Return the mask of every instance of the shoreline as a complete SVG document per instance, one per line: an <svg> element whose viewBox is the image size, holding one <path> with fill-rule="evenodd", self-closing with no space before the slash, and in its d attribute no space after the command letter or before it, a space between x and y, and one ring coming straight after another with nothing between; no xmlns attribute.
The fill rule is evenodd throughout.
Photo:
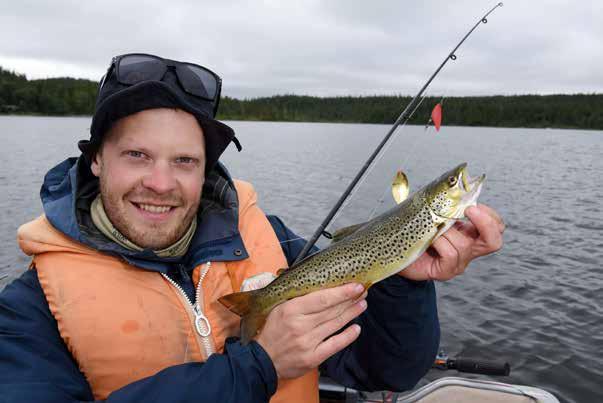
<svg viewBox="0 0 603 403"><path fill-rule="evenodd" d="M348 121L309 120L280 120L258 119L252 118L248 119L232 118L226 118L218 117L217 120L225 122L248 122L271 123L329 124L354 125L375 125L390 126L394 123ZM461 128L465 127L478 128L478 127L496 129L532 129L555 130L576 130L592 132L603 131L603 128L588 128L576 126L515 126L491 125L443 124L442 127L454 127ZM5 117L13 118L26 117L53 118L85 118L92 119L92 115L54 115L31 113L24 113L20 114L0 112L0 118ZM424 127L424 124L409 123L405 126L420 127Z"/></svg>

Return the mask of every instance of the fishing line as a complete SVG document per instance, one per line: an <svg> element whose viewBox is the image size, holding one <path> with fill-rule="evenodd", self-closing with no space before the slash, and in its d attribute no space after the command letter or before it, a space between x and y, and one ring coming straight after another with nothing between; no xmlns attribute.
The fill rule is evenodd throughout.
<svg viewBox="0 0 603 403"><path fill-rule="evenodd" d="M391 184L388 183L385 188L382 194L380 199L375 203L374 207L368 217L368 220L372 219L377 210L379 206L383 204L387 193L391 190ZM406 165L406 158L413 154L414 148L416 145L418 140L418 136L414 136L411 140L410 146L407 152L398 169L404 172L406 171L401 169ZM421 105L427 96L426 92L409 116L409 121ZM382 158L386 151L390 148L394 141L390 141L388 145L385 148L385 152L378 158Z"/></svg>
<svg viewBox="0 0 603 403"><path fill-rule="evenodd" d="M359 190L372 172L377 164L377 162L381 160L389 148L390 148L393 141L389 141L380 152L378 156L375 160L376 162L371 165L368 169L365 174L360 180L355 188L348 197L345 202L333 217L332 222L335 224L343 212L350 204L354 199L358 192L358 188ZM406 121L404 124L400 126L401 130L406 124Z"/></svg>
<svg viewBox="0 0 603 403"><path fill-rule="evenodd" d="M360 180L357 185L348 197L345 202L337 212L332 220L333 224L337 222L338 219L354 199L358 193L358 191L362 186L368 178L377 165L391 147L394 141L390 138L388 142L384 146L369 168L367 170L364 175ZM413 110L409 116L409 120L410 119L422 101L422 98L418 106ZM405 122L399 126L400 130L401 130L405 127L407 122ZM379 201L377 201L373 210L374 211L378 205ZM385 192L382 198L384 199Z"/></svg>
<svg viewBox="0 0 603 403"><path fill-rule="evenodd" d="M394 142L392 136L386 143L375 158L372 163L345 202L332 219L333 224L337 222L338 219L346 208L348 207L358 193L358 188L359 190L375 168L392 146ZM408 116L408 120L399 126L400 129L397 134L400 133L421 105L427 96L426 92L416 106L410 113ZM369 219L371 219L379 204L382 203L389 188L386 188L380 200L375 203L375 206L369 216ZM412 144L416 144L417 139L415 138ZM411 154L409 151L406 156ZM402 165L406 162L404 160Z"/></svg>
<svg viewBox="0 0 603 403"><path fill-rule="evenodd" d="M339 218L347 208L354 199L358 193L358 189L360 189L364 183L368 178L375 168L375 167L389 149L393 143L393 141L389 141L382 150L379 155L375 160L376 162L370 166L366 173L358 183L358 185L352 192L345 202L337 212L333 218L333 223L336 223ZM407 124L405 123L399 127L403 128Z"/></svg>
<svg viewBox="0 0 603 403"><path fill-rule="evenodd" d="M439 73L449 60L456 60L457 57L455 53L480 24L484 24L488 22L487 17L499 7L503 6L502 1L489 10L485 15L480 18L446 57L420 90L405 108L395 122L383 139L359 171L335 204L327 216L316 230L311 238L306 244L295 260L294 265L302 260L312 248L318 239L323 233L333 218L338 212L348 197L362 178L393 134L400 125L406 123L409 119L409 112L415 109L416 104L422 95L433 80Z"/></svg>
<svg viewBox="0 0 603 403"><path fill-rule="evenodd" d="M300 240L304 240L304 241L308 238L302 237L296 237L298 238L294 238L283 241L279 241L279 244L283 244Z"/></svg>
<svg viewBox="0 0 603 403"><path fill-rule="evenodd" d="M415 150L417 146L420 135L417 135L410 139L410 143L404 158L400 164L397 170L407 174L408 172L408 166L406 158L410 156L415 154ZM368 219L368 220L372 219L379 205L383 204L386 196L391 190L392 184L387 184L381 197L378 202L373 209ZM432 117L430 112L428 121L424 129L422 134L423 136L427 135L430 128L430 124L432 121ZM411 117L421 105L427 96L427 92L421 100L421 101L413 111ZM446 96L442 96L439 103L441 105L443 105L443 101ZM410 180L408 183L410 189Z"/></svg>

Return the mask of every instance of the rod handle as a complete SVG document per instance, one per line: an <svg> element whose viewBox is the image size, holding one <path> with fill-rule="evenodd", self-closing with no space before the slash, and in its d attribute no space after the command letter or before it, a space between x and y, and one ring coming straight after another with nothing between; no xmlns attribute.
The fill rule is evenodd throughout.
<svg viewBox="0 0 603 403"><path fill-rule="evenodd" d="M463 357L458 357L455 359L450 361L448 365L449 369L455 369L460 372L473 373L478 374L508 376L510 373L510 366L508 362L479 360Z"/></svg>

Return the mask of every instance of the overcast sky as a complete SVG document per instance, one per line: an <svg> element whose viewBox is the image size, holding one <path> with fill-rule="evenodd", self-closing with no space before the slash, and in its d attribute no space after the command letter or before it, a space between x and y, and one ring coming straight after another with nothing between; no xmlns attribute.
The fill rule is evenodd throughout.
<svg viewBox="0 0 603 403"><path fill-rule="evenodd" d="M26 74L28 78L68 76L99 80L113 55L131 52L151 53L174 59L195 62L211 68L224 79L224 94L241 98L285 94L332 95L415 94L447 54L478 19L498 2L481 0L415 0L370 1L332 0L292 1L282 0L260 1L148 0L142 1L4 0L0 12L0 66ZM457 53L458 60L449 63L430 88L429 95L448 95L603 92L603 3L599 0L508 0L489 17L489 23L480 26Z"/></svg>

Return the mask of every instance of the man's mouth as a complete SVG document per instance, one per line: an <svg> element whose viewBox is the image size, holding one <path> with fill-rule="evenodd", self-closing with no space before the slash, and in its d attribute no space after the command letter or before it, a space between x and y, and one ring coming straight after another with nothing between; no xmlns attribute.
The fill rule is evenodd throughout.
<svg viewBox="0 0 603 403"><path fill-rule="evenodd" d="M131 202L134 206L143 211L148 213L155 214L159 215L168 213L176 208L176 206L168 205L153 204L143 203Z"/></svg>

